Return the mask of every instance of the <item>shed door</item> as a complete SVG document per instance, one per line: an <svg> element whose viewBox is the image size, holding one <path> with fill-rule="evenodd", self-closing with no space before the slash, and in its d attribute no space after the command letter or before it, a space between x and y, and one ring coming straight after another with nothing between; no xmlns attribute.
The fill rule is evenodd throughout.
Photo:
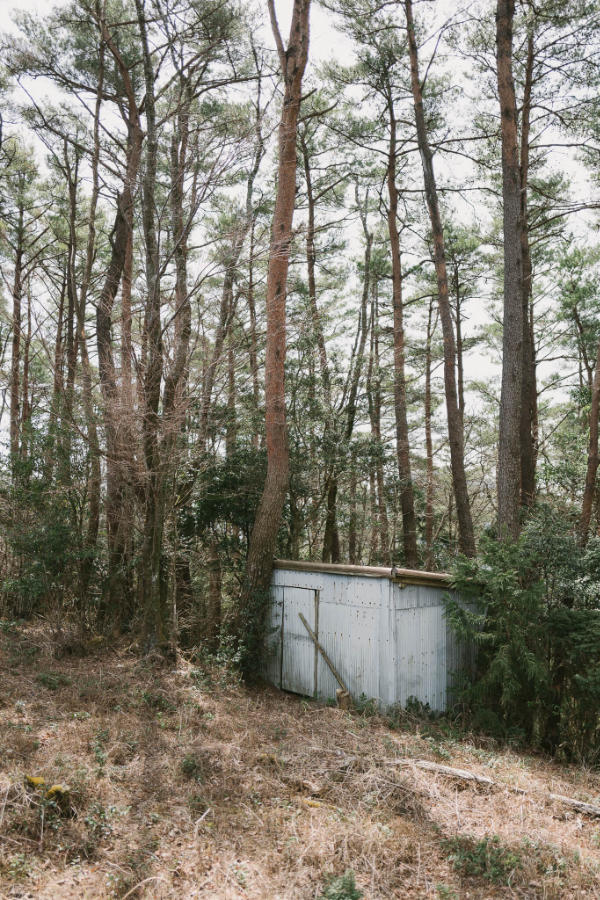
<svg viewBox="0 0 600 900"><path fill-rule="evenodd" d="M315 656L316 648L300 618L299 613L303 615L314 632L318 634L318 592L311 588L291 587L286 585L284 589L282 673L281 684L282 689L305 695L314 695L316 691L315 679L316 675Z"/></svg>

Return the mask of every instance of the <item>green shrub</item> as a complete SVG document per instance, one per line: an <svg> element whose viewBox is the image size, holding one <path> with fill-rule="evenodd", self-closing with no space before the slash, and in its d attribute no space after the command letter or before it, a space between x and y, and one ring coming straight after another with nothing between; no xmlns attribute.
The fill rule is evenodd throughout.
<svg viewBox="0 0 600 900"><path fill-rule="evenodd" d="M497 836L476 841L466 836L457 836L444 841L443 845L448 853L448 858L455 870L466 876L483 878L496 884L508 884L514 872L522 867L520 853L503 846Z"/></svg>
<svg viewBox="0 0 600 900"><path fill-rule="evenodd" d="M41 684L51 690L58 690L60 686L65 686L71 684L71 679L67 676L61 673L45 672L41 672L37 674L35 679L37 683Z"/></svg>
<svg viewBox="0 0 600 900"><path fill-rule="evenodd" d="M482 538L478 559L458 561L453 584L467 605L447 599L447 618L460 636L476 646L476 664L461 693L472 727L504 740L527 743L570 760L597 762L600 752L600 612L595 606L600 592L599 546L595 543L582 551L571 534L563 534L555 519L544 512L528 524L518 542L500 542L489 536Z"/></svg>
<svg viewBox="0 0 600 900"><path fill-rule="evenodd" d="M339 876L330 875L325 877L325 886L322 894L320 895L319 900L360 900L363 896L363 892L356 888L354 872L348 869L343 875Z"/></svg>
<svg viewBox="0 0 600 900"><path fill-rule="evenodd" d="M180 767L181 772L186 778L193 779L197 781L202 781L204 780L201 760L196 759L198 758L192 754L188 754L181 760Z"/></svg>

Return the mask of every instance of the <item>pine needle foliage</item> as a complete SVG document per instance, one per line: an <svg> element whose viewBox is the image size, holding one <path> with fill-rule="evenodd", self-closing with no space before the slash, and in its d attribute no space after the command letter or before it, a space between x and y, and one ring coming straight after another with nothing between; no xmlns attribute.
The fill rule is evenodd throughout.
<svg viewBox="0 0 600 900"><path fill-rule="evenodd" d="M600 573L598 563L599 548L595 543L582 550L557 516L542 509L531 519L517 542L499 541L492 536L482 538L477 559L460 559L454 572L454 587L466 603L447 599L447 617L453 628L476 648L475 666L461 693L473 727L505 740L529 744L568 760L599 763L600 709Z"/></svg>

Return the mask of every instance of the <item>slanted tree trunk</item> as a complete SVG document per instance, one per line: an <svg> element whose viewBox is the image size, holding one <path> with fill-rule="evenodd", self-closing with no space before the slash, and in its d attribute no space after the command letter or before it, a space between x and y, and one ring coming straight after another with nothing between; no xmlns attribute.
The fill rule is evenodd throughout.
<svg viewBox="0 0 600 900"><path fill-rule="evenodd" d="M504 300L502 377L499 430L498 472L498 525L500 537L517 538L520 530L521 469L521 405L523 378L523 292L521 178L517 126L517 108L512 68L514 0L498 0L496 18L497 72L501 127L504 258Z"/></svg>
<svg viewBox="0 0 600 900"><path fill-rule="evenodd" d="M257 636L256 645L249 650L248 663L253 652L257 653L262 640L264 600L269 587L276 542L289 479L289 457L286 424L284 366L286 346L286 287L296 187L296 149L297 123L300 104L302 79L308 56L310 0L294 0L288 47L284 48L277 21L273 0L267 0L278 52L284 86L284 94L279 133L278 183L273 218L266 292L267 334L265 365L265 384L267 475L251 535L247 563L245 592L242 601L247 627L253 627Z"/></svg>
<svg viewBox="0 0 600 900"><path fill-rule="evenodd" d="M422 90L419 76L418 55L412 10L412 0L406 0L405 5L410 59L411 81L418 144L421 157L427 203L433 236L434 256L438 295L438 305L443 336L444 356L444 379L453 486L455 496L459 535L459 549L467 556L475 555L475 543L466 475L464 464L464 434L463 421L459 405L456 382L456 347L449 296L444 236L431 151L424 112Z"/></svg>

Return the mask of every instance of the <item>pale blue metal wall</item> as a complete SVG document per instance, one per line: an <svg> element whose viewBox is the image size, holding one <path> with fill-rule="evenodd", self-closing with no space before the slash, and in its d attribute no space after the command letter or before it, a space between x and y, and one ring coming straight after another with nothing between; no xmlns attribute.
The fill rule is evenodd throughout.
<svg viewBox="0 0 600 900"><path fill-rule="evenodd" d="M376 698L384 708L397 704L405 705L409 697L414 697L438 711L446 711L453 674L461 667L463 654L445 619L442 597L450 590L443 576L428 576L416 572L408 574L413 582L422 579L424 583L407 583L384 568L358 567L351 573L350 567L316 564L312 571L306 565L282 561L277 563L273 576L265 671L268 680L282 689L323 699L336 697L337 682L309 636L299 616L303 614L341 675L353 697Z"/></svg>

